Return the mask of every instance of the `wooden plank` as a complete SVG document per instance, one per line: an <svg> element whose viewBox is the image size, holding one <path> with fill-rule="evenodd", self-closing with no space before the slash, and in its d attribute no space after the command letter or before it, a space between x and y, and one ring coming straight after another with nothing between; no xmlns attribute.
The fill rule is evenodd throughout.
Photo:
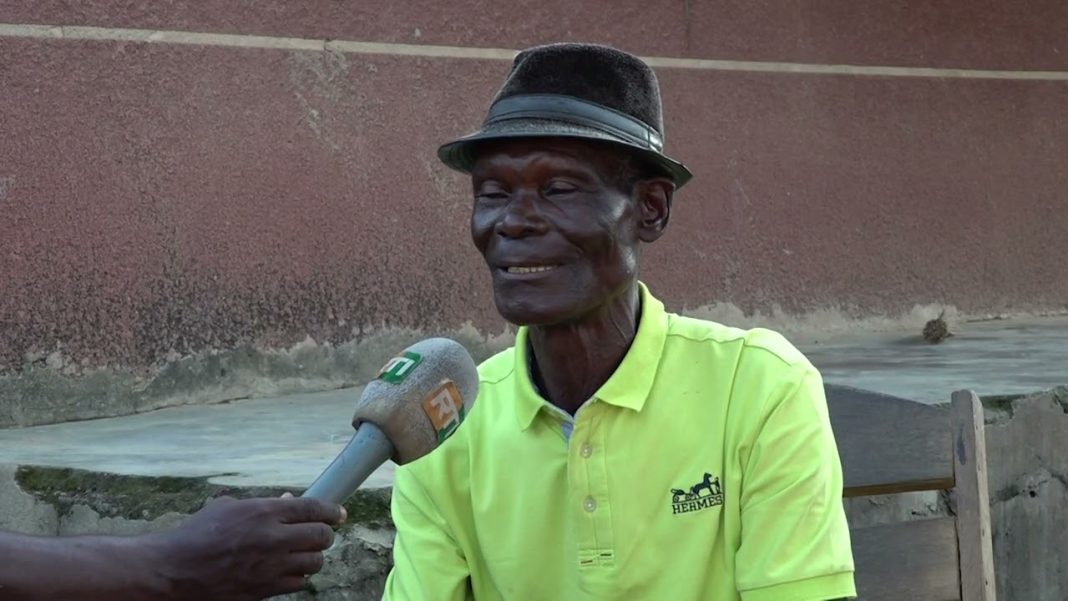
<svg viewBox="0 0 1068 601"><path fill-rule="evenodd" d="M954 518L948 517L855 529L851 531L858 599L865 601L960 601L960 583L957 559L957 538Z"/></svg>
<svg viewBox="0 0 1068 601"><path fill-rule="evenodd" d="M996 597L990 517L983 406L976 394L968 390L961 390L952 394L952 410L954 462L956 485L955 491L963 601L996 601Z"/></svg>
<svg viewBox="0 0 1068 601"><path fill-rule="evenodd" d="M825 387L831 421L842 462L846 497L897 493L924 490L949 489L953 487L953 461L949 411L944 407L928 405L884 394L827 383Z"/></svg>

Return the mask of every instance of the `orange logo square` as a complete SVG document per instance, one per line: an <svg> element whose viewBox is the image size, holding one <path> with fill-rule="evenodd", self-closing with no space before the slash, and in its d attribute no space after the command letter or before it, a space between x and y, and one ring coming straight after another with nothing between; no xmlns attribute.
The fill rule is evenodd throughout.
<svg viewBox="0 0 1068 601"><path fill-rule="evenodd" d="M424 410L431 421L435 430L438 434L439 443L445 440L458 426L464 418L464 407L462 397L456 385L451 380L445 380L421 402Z"/></svg>

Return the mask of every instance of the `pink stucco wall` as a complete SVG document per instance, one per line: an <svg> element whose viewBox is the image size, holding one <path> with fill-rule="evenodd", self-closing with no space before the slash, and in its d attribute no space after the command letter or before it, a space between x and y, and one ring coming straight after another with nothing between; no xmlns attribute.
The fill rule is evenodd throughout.
<svg viewBox="0 0 1068 601"><path fill-rule="evenodd" d="M470 321L483 330L500 330L482 267L467 238L467 182L436 163L436 144L475 127L508 65L507 61L0 36L0 367L16 367L28 352L58 349L90 364L145 366L169 354L249 343L282 346L303 338L344 341L381 324L441 331ZM647 254L645 278L676 310L722 300L752 311L778 305L791 312L835 307L858 315L896 313L919 303L949 303L969 312L1065 307L1068 298L1068 81L827 75L661 68L669 146L698 176L679 196L668 235ZM1068 70L1068 9L1060 2L1033 2L1030 9L991 0L940 3L922 10L906 10L901 3L781 2L468 2L464 11L435 2L273 2L244 7L217 0L202 2L39 2L0 6L0 23L94 26L504 48L564 39L608 42L648 56L840 64L1012 70Z"/></svg>

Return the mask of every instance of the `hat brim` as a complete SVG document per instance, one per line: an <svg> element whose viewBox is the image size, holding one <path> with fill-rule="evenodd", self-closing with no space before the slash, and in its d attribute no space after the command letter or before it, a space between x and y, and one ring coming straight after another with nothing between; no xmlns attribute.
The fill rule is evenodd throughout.
<svg viewBox="0 0 1068 601"><path fill-rule="evenodd" d="M512 119L491 124L476 132L444 144L438 150L438 157L447 167L469 174L476 158L475 146L483 142L521 138L561 138L584 139L612 143L626 148L639 154L653 167L658 169L675 184L676 189L680 188L693 177L692 173L681 163L657 151L634 144L610 133L592 127L549 119L526 118L522 119Z"/></svg>

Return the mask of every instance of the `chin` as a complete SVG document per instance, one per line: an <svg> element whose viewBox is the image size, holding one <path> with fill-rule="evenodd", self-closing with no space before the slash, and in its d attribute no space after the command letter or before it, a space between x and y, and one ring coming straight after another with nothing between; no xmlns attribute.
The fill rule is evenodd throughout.
<svg viewBox="0 0 1068 601"><path fill-rule="evenodd" d="M499 297L495 299L498 312L503 319L516 326L547 326L556 324L567 320L560 317L561 312L555 308L544 306L536 306L529 302L519 301L511 299L503 299Z"/></svg>

